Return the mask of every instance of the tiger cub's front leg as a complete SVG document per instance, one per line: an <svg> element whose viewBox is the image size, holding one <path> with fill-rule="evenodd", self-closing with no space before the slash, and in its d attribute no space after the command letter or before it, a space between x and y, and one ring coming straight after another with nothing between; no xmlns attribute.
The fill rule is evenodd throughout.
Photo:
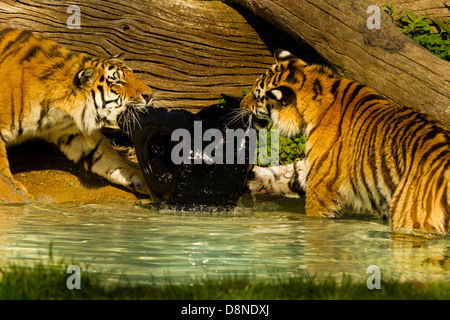
<svg viewBox="0 0 450 320"><path fill-rule="evenodd" d="M251 194L255 194L259 193L273 195L281 195L292 198L298 198L299 196L304 194L305 186L303 181L305 176L304 161L299 161L294 163L277 166L267 167L254 166L250 177L247 183L247 187Z"/></svg>
<svg viewBox="0 0 450 320"><path fill-rule="evenodd" d="M16 187L23 192L26 197L30 200L32 200L35 198L33 196L29 194L27 190L23 184L18 181L14 180L14 179L10 170L9 162L7 157L7 153L6 146L3 140L1 138L0 141L0 172L3 173L6 178L6 179L11 180L7 182L15 187L12 188ZM8 196L11 190L0 190L0 198L3 198L4 196Z"/></svg>
<svg viewBox="0 0 450 320"><path fill-rule="evenodd" d="M86 135L80 132L65 134L59 137L48 139L59 146L60 150L71 160L75 162L82 162L85 168L107 179L113 183L127 187L133 191L148 195L149 193L141 172L133 167L115 150L111 144L101 133L97 131L90 135Z"/></svg>

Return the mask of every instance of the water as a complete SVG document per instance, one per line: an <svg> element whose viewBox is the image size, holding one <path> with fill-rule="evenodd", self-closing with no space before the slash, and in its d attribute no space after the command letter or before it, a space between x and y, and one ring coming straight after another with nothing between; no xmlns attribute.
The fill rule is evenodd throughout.
<svg viewBox="0 0 450 320"><path fill-rule="evenodd" d="M13 262L32 263L47 260L51 243L55 258L63 258L71 264L87 266L89 271L101 271L110 278L118 280L124 273L130 282L159 284L169 280L173 283L185 283L199 278L229 275L248 276L257 279L294 276L304 271L321 276L333 276L340 279L343 273L351 275L356 279L368 279L367 267L374 264L380 267L382 276L421 281L450 280L450 237L428 238L406 235L397 237L391 233L387 222L370 217L352 216L337 219L307 218L303 212L304 204L301 200L272 197L262 197L254 204L249 197L233 212L211 214L153 210L134 204L75 204L53 205L38 203L26 205L0 205L0 266Z"/></svg>

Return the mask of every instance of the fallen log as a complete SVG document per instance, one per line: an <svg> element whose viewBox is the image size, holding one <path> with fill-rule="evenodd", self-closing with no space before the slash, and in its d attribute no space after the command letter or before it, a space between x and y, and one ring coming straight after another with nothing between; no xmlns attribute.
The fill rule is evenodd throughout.
<svg viewBox="0 0 450 320"><path fill-rule="evenodd" d="M138 73L140 78L158 91L158 96L166 107L189 107L191 111L216 103L223 93L237 96L250 87L258 75L273 63L272 53L279 46L287 46L301 52L303 48L292 41L290 37L247 10L237 10L224 2L193 0L174 1L158 0L116 1L89 0L78 2L79 16L74 11L68 10L71 3L54 0L2 0L0 4L0 28L11 27L30 30L59 42L70 49L95 55L106 56L125 52L125 62ZM71 29L77 22L79 26Z"/></svg>
<svg viewBox="0 0 450 320"><path fill-rule="evenodd" d="M426 112L450 127L450 63L435 56L400 32L392 23L387 14L381 11L379 29L369 29L367 22L373 13L367 11L374 2L367 0L352 1L326 0L233 0L237 3L249 9L255 14L273 24L293 37L309 44L334 67L337 72L344 76L352 78L371 87L388 98L400 104Z"/></svg>

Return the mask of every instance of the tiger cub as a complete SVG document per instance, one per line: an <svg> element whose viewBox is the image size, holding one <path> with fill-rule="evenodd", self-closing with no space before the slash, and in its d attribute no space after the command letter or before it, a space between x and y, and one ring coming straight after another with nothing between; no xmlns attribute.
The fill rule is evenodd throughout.
<svg viewBox="0 0 450 320"><path fill-rule="evenodd" d="M101 58L71 51L53 41L37 36L29 31L5 29L0 32L0 81L3 87L0 91L0 171L10 179L14 181L10 171L6 150L8 146L20 143L31 138L42 138L57 145L68 158L74 161L83 163L84 167L116 184L124 186L136 192L149 194L141 173L128 164L115 150L110 143L98 130L106 124L115 124L118 116L127 108L143 108L152 105L152 89L135 77L132 70L122 62L121 57ZM20 182L14 182L29 198L33 198Z"/></svg>
<svg viewBox="0 0 450 320"><path fill-rule="evenodd" d="M368 210L390 218L391 230L406 229L417 229L444 234L448 234L450 219L450 131L427 115L411 109L395 105L369 88L357 82L336 76L325 66L308 65L288 52L279 50L275 54L276 64L257 80L252 90L241 102L241 106L256 118L254 125L271 122L280 135L288 137L303 131L306 141L306 157L297 164L281 166L274 170L272 179L266 169L255 167L253 180L249 182L250 189L260 188L263 193L281 189L277 184L288 184L284 192L294 194L300 189L306 191L306 216L334 217L346 205L352 205L355 209Z"/></svg>

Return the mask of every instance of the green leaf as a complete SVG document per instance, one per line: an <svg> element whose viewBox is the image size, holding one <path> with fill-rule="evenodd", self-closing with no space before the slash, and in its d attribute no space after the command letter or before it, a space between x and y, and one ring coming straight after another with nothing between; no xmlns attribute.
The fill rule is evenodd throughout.
<svg viewBox="0 0 450 320"><path fill-rule="evenodd" d="M383 7L387 8L390 14L393 14L394 12L394 5L392 2L390 6L386 4L381 7Z"/></svg>
<svg viewBox="0 0 450 320"><path fill-rule="evenodd" d="M412 22L408 19L403 17L403 18L400 19L401 22L405 23L409 23Z"/></svg>
<svg viewBox="0 0 450 320"><path fill-rule="evenodd" d="M415 19L415 18L412 12L411 11L407 11L406 14L411 21L414 21Z"/></svg>
<svg viewBox="0 0 450 320"><path fill-rule="evenodd" d="M428 18L432 21L443 30L448 34L450 34L450 27L447 26L447 25L440 21L429 16Z"/></svg>

